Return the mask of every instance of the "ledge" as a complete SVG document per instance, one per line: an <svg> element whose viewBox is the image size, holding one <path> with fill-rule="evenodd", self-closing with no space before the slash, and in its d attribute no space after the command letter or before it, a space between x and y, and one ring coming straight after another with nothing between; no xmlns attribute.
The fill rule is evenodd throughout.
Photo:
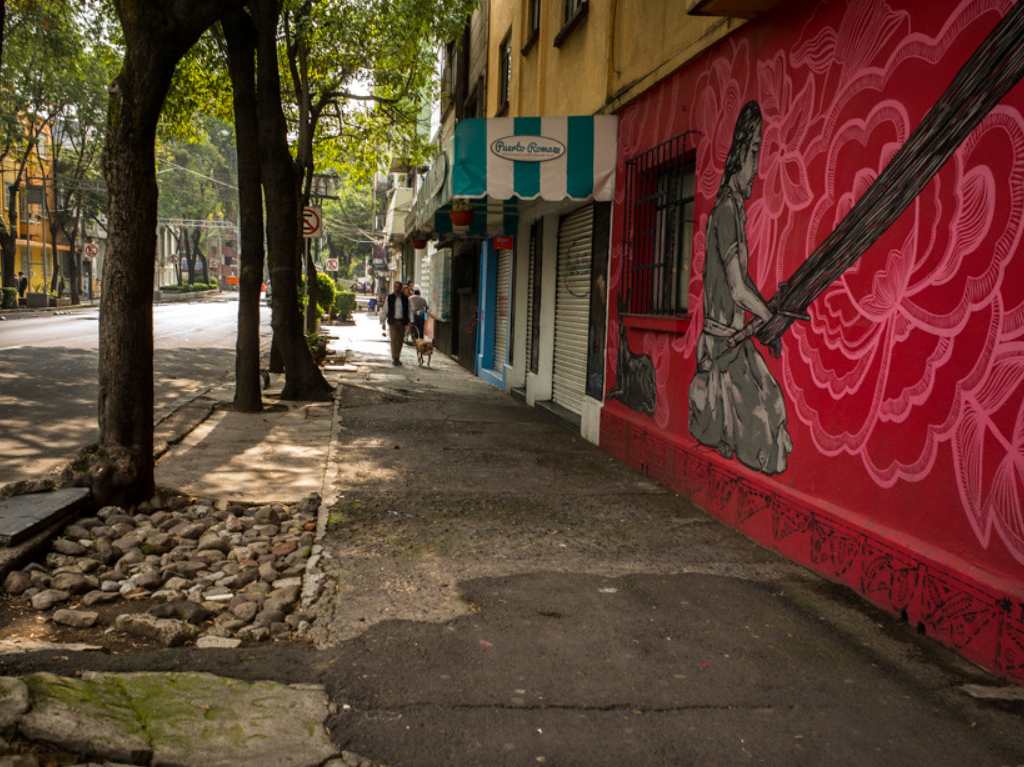
<svg viewBox="0 0 1024 767"><path fill-rule="evenodd" d="M692 318L688 315L669 315L665 316L628 314L623 316L623 320L627 328L682 335L687 332Z"/></svg>
<svg viewBox="0 0 1024 767"><path fill-rule="evenodd" d="M526 56L534 47L539 37L539 30L533 30L522 46L520 51L522 56Z"/></svg>

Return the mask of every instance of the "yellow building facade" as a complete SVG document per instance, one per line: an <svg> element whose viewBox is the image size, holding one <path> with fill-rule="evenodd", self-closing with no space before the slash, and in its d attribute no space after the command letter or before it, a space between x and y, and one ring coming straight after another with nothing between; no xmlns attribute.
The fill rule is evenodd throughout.
<svg viewBox="0 0 1024 767"><path fill-rule="evenodd" d="M57 205L54 187L54 172L51 143L52 139L49 129L45 127L30 152L19 177L20 158L13 152L0 163L0 177L2 181L3 197L0 215L8 229L16 234L15 274L21 272L29 279L28 293L48 293L54 269L54 245L50 225ZM19 181L16 196L16 219L13 223L8 216L8 188ZM65 252L69 248L58 234L57 253Z"/></svg>
<svg viewBox="0 0 1024 767"><path fill-rule="evenodd" d="M742 17L723 15L702 15L720 10L700 7L709 4L677 0L490 0L490 31L488 93L488 116L591 114L613 113L689 60L745 23ZM502 57L504 41L511 55L507 107L502 100Z"/></svg>

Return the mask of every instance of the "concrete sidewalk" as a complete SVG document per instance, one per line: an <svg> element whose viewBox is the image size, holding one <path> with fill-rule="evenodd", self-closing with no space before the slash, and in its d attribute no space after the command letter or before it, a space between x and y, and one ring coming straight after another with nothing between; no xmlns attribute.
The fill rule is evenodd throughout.
<svg viewBox="0 0 1024 767"><path fill-rule="evenodd" d="M336 498L325 543L328 587L314 628L317 643L338 656L327 681L350 705L335 727L351 748L388 764L433 765L934 764L1018 764L1024 762L1021 704L979 704L960 688L968 682L996 688L1000 683L833 585L753 544L680 498L609 458L545 411L528 408L437 354L430 369L417 367L408 349L404 368L392 368L374 319L363 317L343 342L357 351L356 371L343 374L333 479Z"/></svg>
<svg viewBox="0 0 1024 767"><path fill-rule="evenodd" d="M197 497L243 499L254 502L295 502L314 492L322 492L335 407L333 402L319 403L275 401L283 384L283 375L264 394L265 410L257 415L237 412L232 409L233 383L221 385L204 396L204 401L213 403L209 416L162 456L155 467L158 486L172 487Z"/></svg>

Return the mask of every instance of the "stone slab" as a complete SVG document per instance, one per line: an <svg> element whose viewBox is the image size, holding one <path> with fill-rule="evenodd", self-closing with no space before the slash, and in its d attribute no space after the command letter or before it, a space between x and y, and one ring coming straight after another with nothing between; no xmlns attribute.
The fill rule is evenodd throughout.
<svg viewBox="0 0 1024 767"><path fill-rule="evenodd" d="M325 728L330 703L322 687L314 685L290 686L272 682L246 682L205 673L83 673L80 679L40 672L23 678L30 692L32 709L19 720L19 729L27 739L53 744L84 756L138 763L200 767L234 767L238 765L274 765L278 767L317 767L338 753Z"/></svg>
<svg viewBox="0 0 1024 767"><path fill-rule="evenodd" d="M50 492L28 494L0 500L0 546L12 546L30 537L40 529L55 522L73 516L87 501L90 494L87 488L67 488Z"/></svg>

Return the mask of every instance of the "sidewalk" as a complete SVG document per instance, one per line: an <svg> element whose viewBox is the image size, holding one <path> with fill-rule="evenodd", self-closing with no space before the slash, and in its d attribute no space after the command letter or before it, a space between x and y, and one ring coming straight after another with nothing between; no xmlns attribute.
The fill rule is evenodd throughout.
<svg viewBox="0 0 1024 767"><path fill-rule="evenodd" d="M132 763L150 764L181 740L175 733L195 731L197 750L172 763L277 765L255 738L223 744L219 736L277 724L284 737L325 721L332 745L313 737L291 763L443 767L715 765L1024 765L1024 702L975 698L999 691L1003 684L837 587L749 542L681 499L611 459L545 411L527 408L436 353L431 368L419 368L407 347L404 367L393 368L375 317L361 315L334 346L352 349L336 405L274 408L256 420L220 409L158 463L158 478L212 499L284 499L323 487L319 598L301 609L313 625L301 635L228 649L124 647L112 653L56 651L0 655L0 673L33 691L32 715L84 685L106 685L115 691L112 705L129 706L140 682L174 704L174 721L164 723L158 706L136 711L127 719L151 756ZM216 690L233 689L233 681L273 683L274 701L254 721ZM309 707L301 720L289 710L289 691L310 691ZM84 714L85 729L112 719L102 701ZM197 694L183 671L215 673Z"/></svg>
<svg viewBox="0 0 1024 767"><path fill-rule="evenodd" d="M418 368L409 349L402 368L392 368L373 318L362 317L346 343L358 352L357 372L343 374L334 483L337 494L325 543L328 586L314 630L317 643L343 658L330 683L351 705L335 728L351 749L392 765L708 765L759 764L998 765L1024 763L1022 712L978 703L959 688L965 683L1001 684L842 590L756 546L676 496L609 458L544 411L529 409L435 353L432 369Z"/></svg>

